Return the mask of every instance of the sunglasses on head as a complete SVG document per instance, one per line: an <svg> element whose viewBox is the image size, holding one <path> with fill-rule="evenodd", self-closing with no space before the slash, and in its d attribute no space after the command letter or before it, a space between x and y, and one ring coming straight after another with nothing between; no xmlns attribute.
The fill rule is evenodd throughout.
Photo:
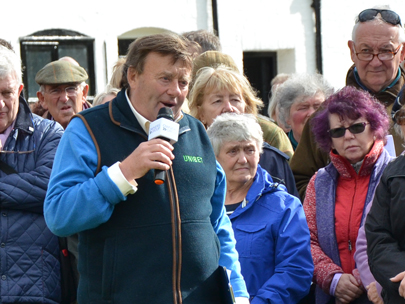
<svg viewBox="0 0 405 304"><path fill-rule="evenodd" d="M393 11L389 10L381 9L367 9L363 11L358 15L358 21L363 22L369 21L374 19L378 14L380 14L382 19L388 23L392 24L393 25L398 25L396 24L402 25L401 20L398 14Z"/></svg>
<svg viewBox="0 0 405 304"><path fill-rule="evenodd" d="M348 130L353 134L357 134L362 133L365 129L365 128L368 123L364 122L360 122L362 123L356 123L346 128L344 127L342 127L331 129L328 131L331 137L334 138L339 138L345 135L346 131L347 130Z"/></svg>

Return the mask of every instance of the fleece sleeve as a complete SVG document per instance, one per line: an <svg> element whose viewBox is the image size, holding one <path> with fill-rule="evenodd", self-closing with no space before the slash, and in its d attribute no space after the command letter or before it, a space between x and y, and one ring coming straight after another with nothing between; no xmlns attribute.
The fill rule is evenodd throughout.
<svg viewBox="0 0 405 304"><path fill-rule="evenodd" d="M85 230L94 228L107 221L111 216L115 205L126 198L109 176L107 167L103 167L101 171L95 177L95 173L97 166L97 152L90 135L81 119L75 117L70 123L62 137L58 148L56 154L47 194L44 205L44 213L47 224L51 231L59 236L68 236Z"/></svg>
<svg viewBox="0 0 405 304"><path fill-rule="evenodd" d="M224 266L229 270L231 270L231 277L230 281L234 291L235 297L248 297L248 294L245 282L241 273L241 268L238 259L238 254L235 248L236 243L230 220L226 213L224 204L226 193L226 184L225 173L217 161L217 170L216 185L214 193L211 199L212 209L211 220L214 230L216 233L220 242L221 250L220 254L219 265Z"/></svg>
<svg viewBox="0 0 405 304"><path fill-rule="evenodd" d="M382 288L380 284L376 281L370 270L368 262L367 247L367 242L365 232L365 228L363 224L359 229L358 236L356 242L356 251L354 255L354 259L358 270L360 275L361 281L364 287L368 286L371 282L376 282L376 286L380 295ZM372 205L371 203L367 205L365 213L368 214Z"/></svg>

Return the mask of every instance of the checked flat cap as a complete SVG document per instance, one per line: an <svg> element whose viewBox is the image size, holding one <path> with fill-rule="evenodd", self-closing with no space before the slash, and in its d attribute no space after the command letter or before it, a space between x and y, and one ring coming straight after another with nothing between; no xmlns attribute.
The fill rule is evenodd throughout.
<svg viewBox="0 0 405 304"><path fill-rule="evenodd" d="M70 62L62 60L58 60L47 64L36 74L35 80L39 85L46 84L56 84L73 83L77 83L82 82L88 79L88 75L85 70L85 69L77 65L75 65Z"/></svg>

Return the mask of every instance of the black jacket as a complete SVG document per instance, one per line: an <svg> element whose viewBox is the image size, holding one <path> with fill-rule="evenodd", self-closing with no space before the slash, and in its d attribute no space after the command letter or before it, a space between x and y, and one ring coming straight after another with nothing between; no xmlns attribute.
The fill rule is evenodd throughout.
<svg viewBox="0 0 405 304"><path fill-rule="evenodd" d="M382 176L380 183L377 188L371 209L366 219L365 228L367 240L367 245L368 259L371 272L377 281L382 285L383 289L382 295L385 303L394 303L396 304L405 303L405 299L399 296L399 283L394 283L389 280L399 273L405 271L405 175L405 156L401 155L387 166Z"/></svg>
<svg viewBox="0 0 405 304"><path fill-rule="evenodd" d="M270 145L266 141L263 144L263 152L260 156L259 165L264 169L270 174L274 182L286 186L288 193L295 196L299 199L299 195L295 184L295 180L291 169L288 162L290 157L276 148Z"/></svg>

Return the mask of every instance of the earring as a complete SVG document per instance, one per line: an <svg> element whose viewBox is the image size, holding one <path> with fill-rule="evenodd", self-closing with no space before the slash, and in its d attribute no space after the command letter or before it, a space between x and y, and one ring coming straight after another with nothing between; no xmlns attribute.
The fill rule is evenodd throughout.
<svg viewBox="0 0 405 304"><path fill-rule="evenodd" d="M200 121L205 125L205 120Z"/></svg>

